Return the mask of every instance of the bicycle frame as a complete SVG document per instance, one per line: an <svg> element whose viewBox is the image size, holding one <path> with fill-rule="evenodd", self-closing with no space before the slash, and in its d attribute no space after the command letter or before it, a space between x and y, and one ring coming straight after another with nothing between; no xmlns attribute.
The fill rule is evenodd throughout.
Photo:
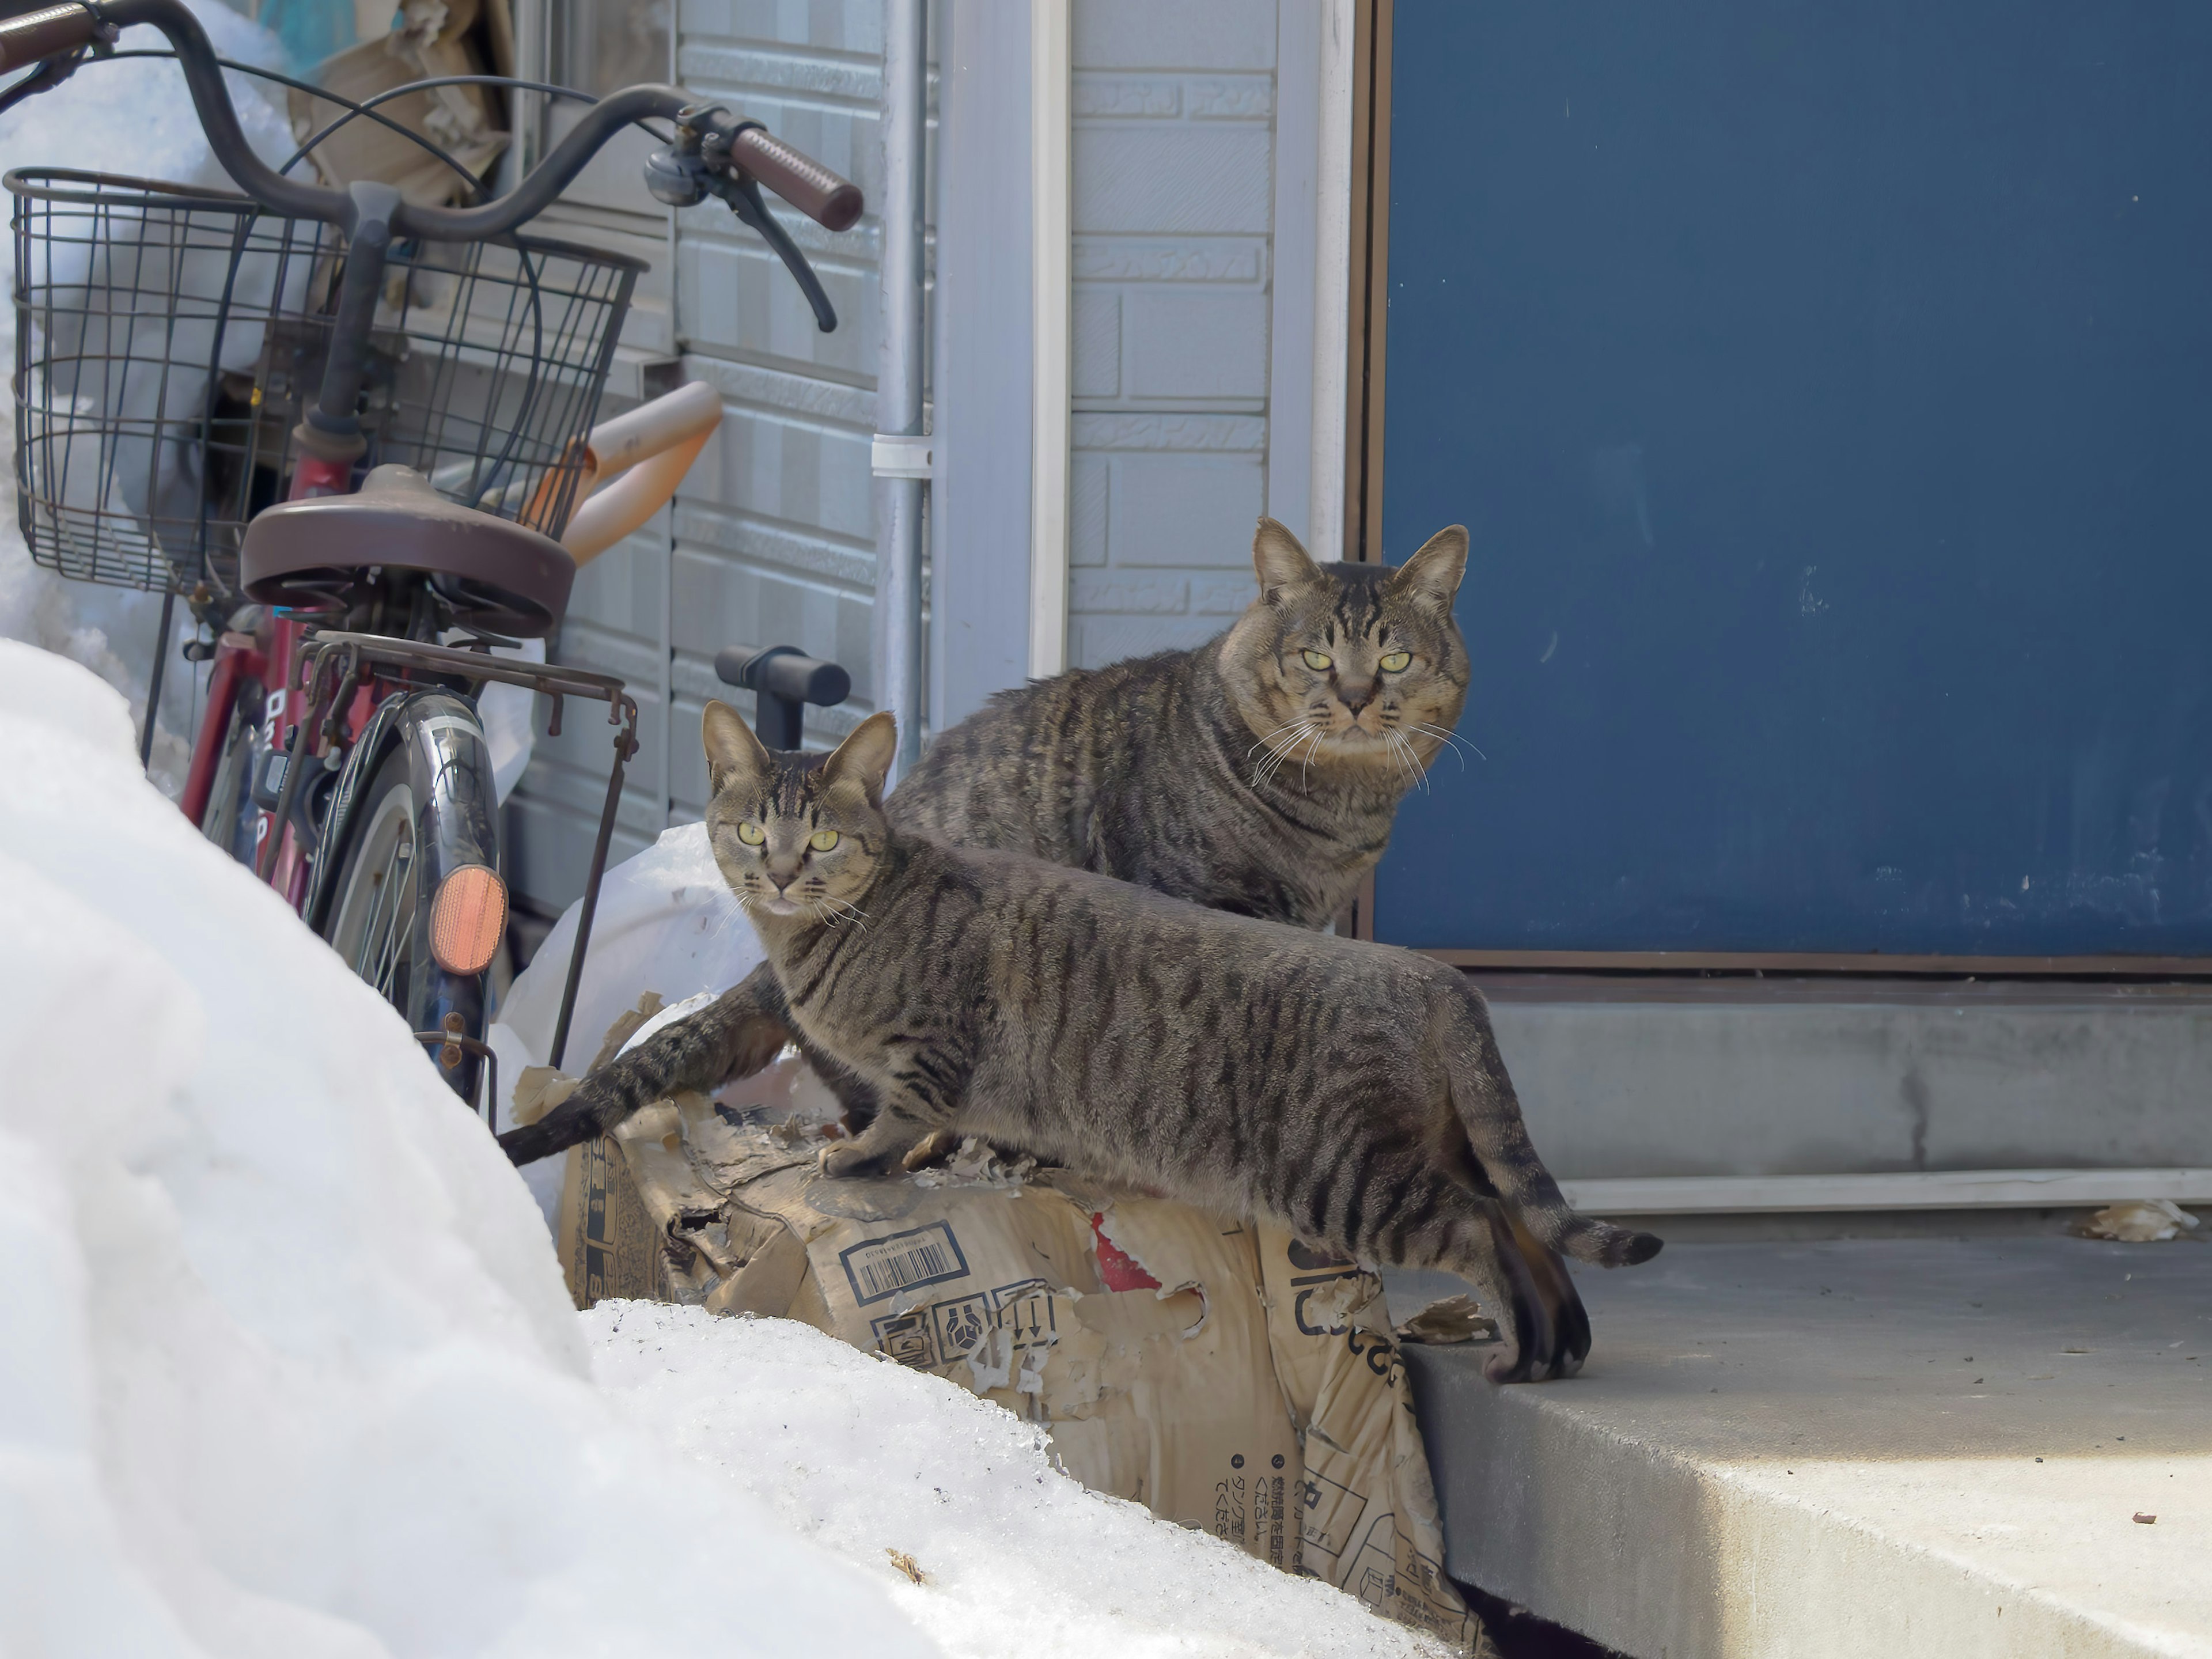
<svg viewBox="0 0 2212 1659"><path fill-rule="evenodd" d="M659 200L684 205L715 195L774 247L806 295L823 332L836 328L836 313L809 264L761 200L761 180L832 230L846 229L862 210L858 189L746 121L670 87L635 86L596 102L548 157L503 198L456 209L413 205L386 184L360 180L340 191L294 179L265 166L246 143L204 30L179 0L73 0L0 21L0 71L34 63L33 73L0 94L0 110L66 77L86 55L112 49L118 26L149 23L168 37L216 157L247 196L271 213L334 225L346 243L319 390L292 434L297 456L284 489L289 502L349 494L368 444L358 411L388 252L398 240L478 243L502 239L550 204L618 130L657 116L674 123L675 140L647 164L647 185ZM423 635L467 618L441 602L431 574L394 565L364 568L375 602L364 619L362 602L336 630L325 616L275 611L255 634L226 629L216 640L208 702L180 805L195 823L205 823L220 761L241 715L238 696L248 683L268 688L248 791L256 803L256 869L302 915L328 907L330 874L313 854L340 857L362 773L406 737L407 708L424 699L456 699L462 712L417 721L416 732L465 726L483 745L473 697L486 682L519 684L553 698L552 734L559 734L562 698L578 695L605 701L619 731L551 1058L560 1065L628 760L636 750L637 708L617 678L489 657L496 636L477 635L481 649L455 649ZM720 398L695 385L595 428L550 476L581 476L583 497L562 543L580 565L640 526L671 495L720 418ZM465 866L499 867L496 806L477 796L463 816L477 825L425 837L411 880ZM438 1043L448 1073L483 1047L462 1015L450 1013L420 1039ZM310 768L337 776L310 848L294 811ZM286 759L274 806L261 803L267 758ZM387 633L386 590L406 599L406 622ZM489 789L489 768L477 765L473 789ZM426 780L451 773L433 754Z"/></svg>

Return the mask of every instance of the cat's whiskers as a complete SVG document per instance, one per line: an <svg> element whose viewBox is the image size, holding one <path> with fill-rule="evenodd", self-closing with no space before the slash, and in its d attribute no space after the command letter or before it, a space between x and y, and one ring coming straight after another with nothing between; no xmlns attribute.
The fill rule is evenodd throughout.
<svg viewBox="0 0 2212 1659"><path fill-rule="evenodd" d="M1393 729L1389 732L1421 769L1423 787L1427 788L1426 767L1420 761L1418 751L1402 732L1395 729L1396 715L1386 716L1393 721ZM1425 722L1407 722L1413 729L1421 731L1426 735L1433 736L1437 728L1428 727ZM1465 765L1464 759L1455 746L1451 750L1464 772Z"/></svg>
<svg viewBox="0 0 2212 1659"><path fill-rule="evenodd" d="M1278 762L1285 747L1299 740L1307 728L1304 720L1298 720L1279 728L1254 747L1267 749L1267 757L1255 764L1254 775L1255 783L1260 781L1273 763ZM1282 735L1285 732L1291 733L1287 738Z"/></svg>
<svg viewBox="0 0 2212 1659"><path fill-rule="evenodd" d="M1386 729L1384 734L1389 744L1389 752L1393 763L1402 772L1406 768L1402 746L1404 741L1396 732ZM1409 775L1407 782L1407 787L1413 787L1414 781Z"/></svg>
<svg viewBox="0 0 2212 1659"><path fill-rule="evenodd" d="M701 932L708 940L718 940L746 918L745 895L726 890L726 903L717 902Z"/></svg>
<svg viewBox="0 0 2212 1659"><path fill-rule="evenodd" d="M860 932L866 932L867 914L849 901L826 893L815 902L824 913L828 925L840 926L849 921Z"/></svg>
<svg viewBox="0 0 2212 1659"><path fill-rule="evenodd" d="M1385 732L1393 746L1393 754L1407 769L1410 787L1416 784L1425 792L1429 789L1426 770L1410 743L1402 734L1393 729Z"/></svg>
<svg viewBox="0 0 2212 1659"><path fill-rule="evenodd" d="M1254 781L1255 786L1271 781L1293 751L1310 738L1317 743L1322 729L1311 722L1301 721L1293 734L1279 743L1269 743L1269 756L1255 769Z"/></svg>
<svg viewBox="0 0 2212 1659"><path fill-rule="evenodd" d="M1306 717L1302 715L1297 719L1280 726L1248 749L1248 757L1254 751L1270 745L1274 738L1305 724Z"/></svg>
<svg viewBox="0 0 2212 1659"><path fill-rule="evenodd" d="M1445 728L1425 721L1413 721L1407 723L1412 727L1424 732L1452 749L1456 755L1462 747L1471 750L1480 758L1487 761L1487 756L1479 747L1459 734ZM1464 757L1461 757L1461 763L1464 770Z"/></svg>

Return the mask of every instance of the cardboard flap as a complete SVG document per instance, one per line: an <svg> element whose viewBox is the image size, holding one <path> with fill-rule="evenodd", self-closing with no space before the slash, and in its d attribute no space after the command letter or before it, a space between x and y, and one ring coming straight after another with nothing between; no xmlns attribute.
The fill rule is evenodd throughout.
<svg viewBox="0 0 2212 1659"><path fill-rule="evenodd" d="M1269 1308L1271 1354L1287 1406L1304 1428L1303 1566L1399 1622L1426 1629L1470 1651L1483 1639L1480 1626L1443 1570L1443 1541L1431 1478L1379 1277L1355 1264L1305 1245L1279 1228L1262 1227L1260 1255Z"/></svg>

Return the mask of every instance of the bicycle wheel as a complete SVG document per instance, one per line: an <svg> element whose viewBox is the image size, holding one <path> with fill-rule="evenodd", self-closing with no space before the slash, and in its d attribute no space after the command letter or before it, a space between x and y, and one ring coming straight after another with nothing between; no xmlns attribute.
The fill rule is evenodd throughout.
<svg viewBox="0 0 2212 1659"><path fill-rule="evenodd" d="M452 819L466 817L465 802L448 798L434 769L427 792L413 744L402 740L386 755L348 813L326 887L331 896L319 931L354 972L406 1018L411 1031L444 1030L463 1038L480 1040L483 1035L484 975L457 974L438 963L432 947L432 885ZM439 1048L441 1074L465 1101L476 1100L478 1061L457 1048Z"/></svg>
<svg viewBox="0 0 2212 1659"><path fill-rule="evenodd" d="M239 861L251 866L255 862L258 817L251 798L252 771L258 752L258 715L264 700L259 683L247 680L237 687L202 823L204 836Z"/></svg>
<svg viewBox="0 0 2212 1659"><path fill-rule="evenodd" d="M351 970L404 1013L409 1012L414 974L417 910L416 803L409 753L401 746L386 757L356 811L353 828L333 883L336 898L325 935Z"/></svg>

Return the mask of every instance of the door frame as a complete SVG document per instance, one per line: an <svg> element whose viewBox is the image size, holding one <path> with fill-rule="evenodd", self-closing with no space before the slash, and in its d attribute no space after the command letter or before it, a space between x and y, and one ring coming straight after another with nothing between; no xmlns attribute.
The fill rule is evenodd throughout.
<svg viewBox="0 0 2212 1659"><path fill-rule="evenodd" d="M1390 60L1395 0L1353 0L1352 103L1347 339L1344 550L1346 562L1375 562L1381 561L1383 398L1387 329ZM1372 941L1376 882L1371 870L1336 924L1338 932Z"/></svg>

